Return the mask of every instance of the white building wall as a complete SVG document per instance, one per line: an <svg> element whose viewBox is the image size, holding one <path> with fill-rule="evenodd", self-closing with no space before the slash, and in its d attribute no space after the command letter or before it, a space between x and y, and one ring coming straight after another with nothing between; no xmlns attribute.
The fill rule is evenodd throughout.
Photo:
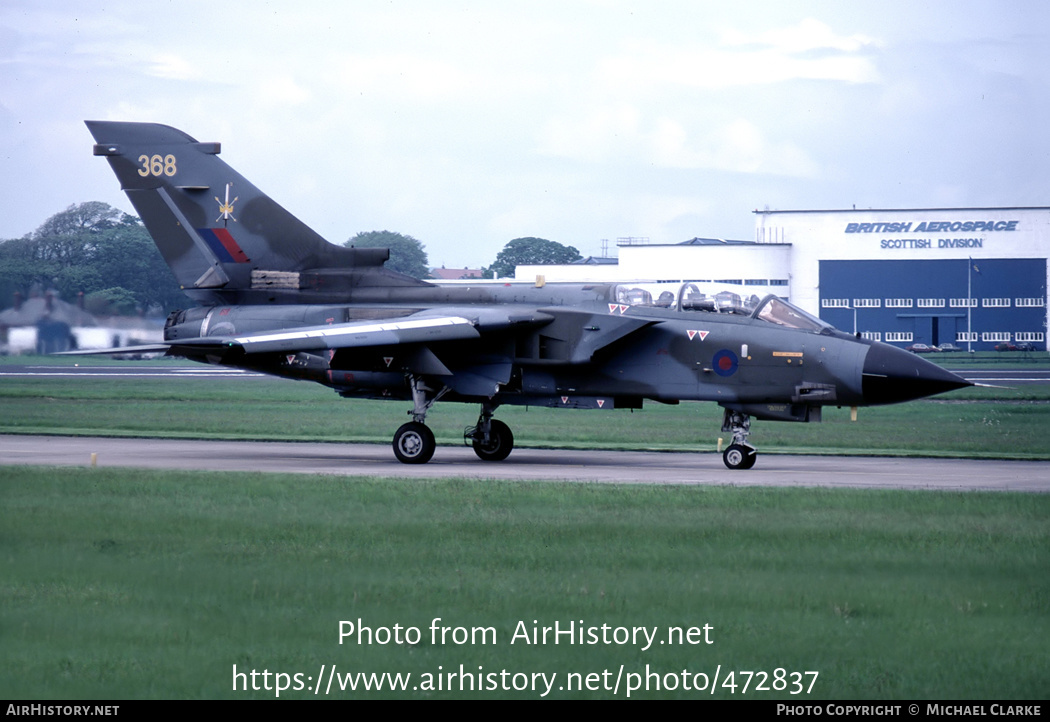
<svg viewBox="0 0 1050 722"><path fill-rule="evenodd" d="M674 283L697 281L740 280L738 292L763 296L768 293L789 297L791 293L790 284L771 284L770 281L790 282L791 247L783 244L728 244L724 245L646 245L624 246L619 249L619 263L604 265L521 265L516 268L515 279L519 281L531 281L541 274L547 282L643 282Z"/></svg>
<svg viewBox="0 0 1050 722"><path fill-rule="evenodd" d="M537 276L543 276L547 282L556 282L603 283L640 280L633 278L622 278L624 269L616 264L590 265L576 264L551 265L524 264L516 267L514 279L520 282L533 282Z"/></svg>
<svg viewBox="0 0 1050 722"><path fill-rule="evenodd" d="M625 275L640 279L654 279L664 281L714 280L720 279L789 280L791 249L789 245L748 244L744 245L691 245L625 246L620 249L620 268Z"/></svg>

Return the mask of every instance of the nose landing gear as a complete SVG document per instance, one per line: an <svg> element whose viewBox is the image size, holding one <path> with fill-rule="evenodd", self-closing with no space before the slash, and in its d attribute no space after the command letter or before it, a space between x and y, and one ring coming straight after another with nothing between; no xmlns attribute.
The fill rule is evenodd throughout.
<svg viewBox="0 0 1050 722"><path fill-rule="evenodd" d="M725 408L722 429L723 433L731 433L733 442L723 453L723 461L728 468L735 470L739 469L744 470L752 468L757 460L757 450L747 442L750 431L750 415Z"/></svg>

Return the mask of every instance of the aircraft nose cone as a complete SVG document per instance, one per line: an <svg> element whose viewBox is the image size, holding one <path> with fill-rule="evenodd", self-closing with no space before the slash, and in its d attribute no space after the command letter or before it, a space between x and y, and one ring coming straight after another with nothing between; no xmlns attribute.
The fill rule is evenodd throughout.
<svg viewBox="0 0 1050 722"><path fill-rule="evenodd" d="M972 383L914 354L883 343L874 343L868 351L863 367L863 395L866 405L876 405L903 402L974 385Z"/></svg>

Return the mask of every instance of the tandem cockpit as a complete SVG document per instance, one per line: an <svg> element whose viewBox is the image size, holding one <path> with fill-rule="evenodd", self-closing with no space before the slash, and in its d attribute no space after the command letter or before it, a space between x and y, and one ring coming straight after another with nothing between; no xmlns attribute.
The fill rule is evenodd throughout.
<svg viewBox="0 0 1050 722"><path fill-rule="evenodd" d="M686 282L672 289L652 290L640 285L619 284L613 287L613 296L617 302L634 306L646 306L687 312L691 311L746 316L789 328L818 333L829 333L834 329L831 325L773 294L760 298L756 295L745 296L728 290L717 290L706 288L695 282Z"/></svg>

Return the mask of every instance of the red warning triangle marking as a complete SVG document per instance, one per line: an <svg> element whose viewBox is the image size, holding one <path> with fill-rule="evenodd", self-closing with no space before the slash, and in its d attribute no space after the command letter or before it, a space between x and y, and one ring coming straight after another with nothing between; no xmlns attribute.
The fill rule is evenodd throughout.
<svg viewBox="0 0 1050 722"><path fill-rule="evenodd" d="M287 363L290 365L294 362L295 358L295 355L287 355L286 358Z"/></svg>
<svg viewBox="0 0 1050 722"><path fill-rule="evenodd" d="M564 404L568 402L568 397L566 396L562 396L561 399L562 403Z"/></svg>
<svg viewBox="0 0 1050 722"><path fill-rule="evenodd" d="M599 408L603 408L605 401L604 399L598 399L597 402Z"/></svg>
<svg viewBox="0 0 1050 722"><path fill-rule="evenodd" d="M611 313L615 313L618 307L618 305L614 303L610 303L609 305L608 303L609 312Z"/></svg>
<svg viewBox="0 0 1050 722"><path fill-rule="evenodd" d="M628 310L629 306L627 305L620 305L619 307L619 311L621 315L625 313Z"/></svg>
<svg viewBox="0 0 1050 722"><path fill-rule="evenodd" d="M687 334L690 340L691 340L696 336L698 332L695 330L687 330Z"/></svg>
<svg viewBox="0 0 1050 722"><path fill-rule="evenodd" d="M393 361L393 357L383 357L383 359L387 367L389 367Z"/></svg>
<svg viewBox="0 0 1050 722"><path fill-rule="evenodd" d="M704 331L699 331L697 332L700 337L701 341L704 341L709 333L709 331L703 330Z"/></svg>

